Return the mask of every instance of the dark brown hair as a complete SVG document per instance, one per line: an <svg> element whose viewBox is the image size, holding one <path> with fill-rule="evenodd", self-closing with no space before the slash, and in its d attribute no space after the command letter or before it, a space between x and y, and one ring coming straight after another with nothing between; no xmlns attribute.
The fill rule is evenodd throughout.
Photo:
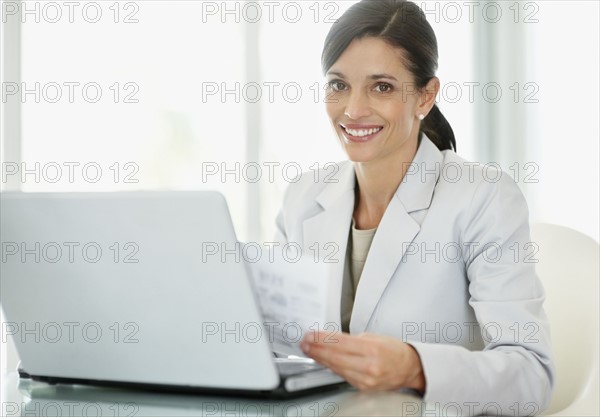
<svg viewBox="0 0 600 417"><path fill-rule="evenodd" d="M413 76L417 89L422 89L435 74L438 66L438 54L437 41L434 31L427 21L424 13L415 3L405 0L362 0L349 8L332 27L326 38L322 55L322 69L325 74L339 58L353 40L366 37L375 37L383 40L394 47L400 48L405 60L404 64ZM427 117L421 123L419 138L425 133L440 150L450 149L456 151L456 142L452 128L435 103Z"/></svg>

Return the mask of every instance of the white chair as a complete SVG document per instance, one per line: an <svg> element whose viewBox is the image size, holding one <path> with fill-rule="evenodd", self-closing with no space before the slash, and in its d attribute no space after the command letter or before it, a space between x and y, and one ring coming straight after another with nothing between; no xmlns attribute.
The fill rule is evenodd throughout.
<svg viewBox="0 0 600 417"><path fill-rule="evenodd" d="M600 326L599 295L599 244L591 238L579 232L562 226L547 224L534 224L531 231L533 240L540 248L534 257L539 260L536 266L536 270L545 287L546 293L545 309L550 321L557 376L554 397L544 415L565 416L600 416L599 351Z"/></svg>

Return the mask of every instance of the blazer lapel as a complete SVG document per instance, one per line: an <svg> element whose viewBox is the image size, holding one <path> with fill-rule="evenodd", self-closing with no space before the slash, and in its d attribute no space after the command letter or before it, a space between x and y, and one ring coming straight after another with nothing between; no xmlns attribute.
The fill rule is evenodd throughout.
<svg viewBox="0 0 600 417"><path fill-rule="evenodd" d="M440 175L441 163L443 156L437 148L424 134L410 168L389 204L380 223L372 242L356 293L350 326L350 333L358 333L366 331L374 311L389 281L394 274L408 246L414 239L420 230L420 225L411 217L410 213L419 210L426 209L430 206L434 190Z"/></svg>
<svg viewBox="0 0 600 417"><path fill-rule="evenodd" d="M340 314L340 303L347 246L354 204L355 172L351 162L341 164L337 183L328 184L316 198L317 202L323 210L314 216L307 219L303 222L304 251L312 257L317 249L321 262L328 262L329 270L327 317L327 322L335 324L339 330L341 325Z"/></svg>

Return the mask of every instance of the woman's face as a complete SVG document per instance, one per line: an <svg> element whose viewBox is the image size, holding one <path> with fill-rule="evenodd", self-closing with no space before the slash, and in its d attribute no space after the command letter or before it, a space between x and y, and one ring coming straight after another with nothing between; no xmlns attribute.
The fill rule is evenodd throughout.
<svg viewBox="0 0 600 417"><path fill-rule="evenodd" d="M343 53L327 73L328 89L326 109L332 124L349 159L356 162L369 162L400 155L407 145L416 144L419 128L419 113L426 115L430 107L426 109L418 107L422 98L417 92L412 75L404 66L400 57L400 50L377 38L368 37L354 40Z"/></svg>

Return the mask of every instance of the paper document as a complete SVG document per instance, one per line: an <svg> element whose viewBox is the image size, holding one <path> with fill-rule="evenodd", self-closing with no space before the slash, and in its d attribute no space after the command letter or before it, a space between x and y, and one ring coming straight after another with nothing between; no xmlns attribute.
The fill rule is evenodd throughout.
<svg viewBox="0 0 600 417"><path fill-rule="evenodd" d="M263 315L264 324L274 351L279 354L305 356L299 346L304 334L314 331L336 331L336 324L326 323L326 312L329 278L331 263L317 261L311 256L302 256L297 260L284 257L281 251L274 251L271 259L265 255L258 261L254 263L249 263L252 273L254 287Z"/></svg>

